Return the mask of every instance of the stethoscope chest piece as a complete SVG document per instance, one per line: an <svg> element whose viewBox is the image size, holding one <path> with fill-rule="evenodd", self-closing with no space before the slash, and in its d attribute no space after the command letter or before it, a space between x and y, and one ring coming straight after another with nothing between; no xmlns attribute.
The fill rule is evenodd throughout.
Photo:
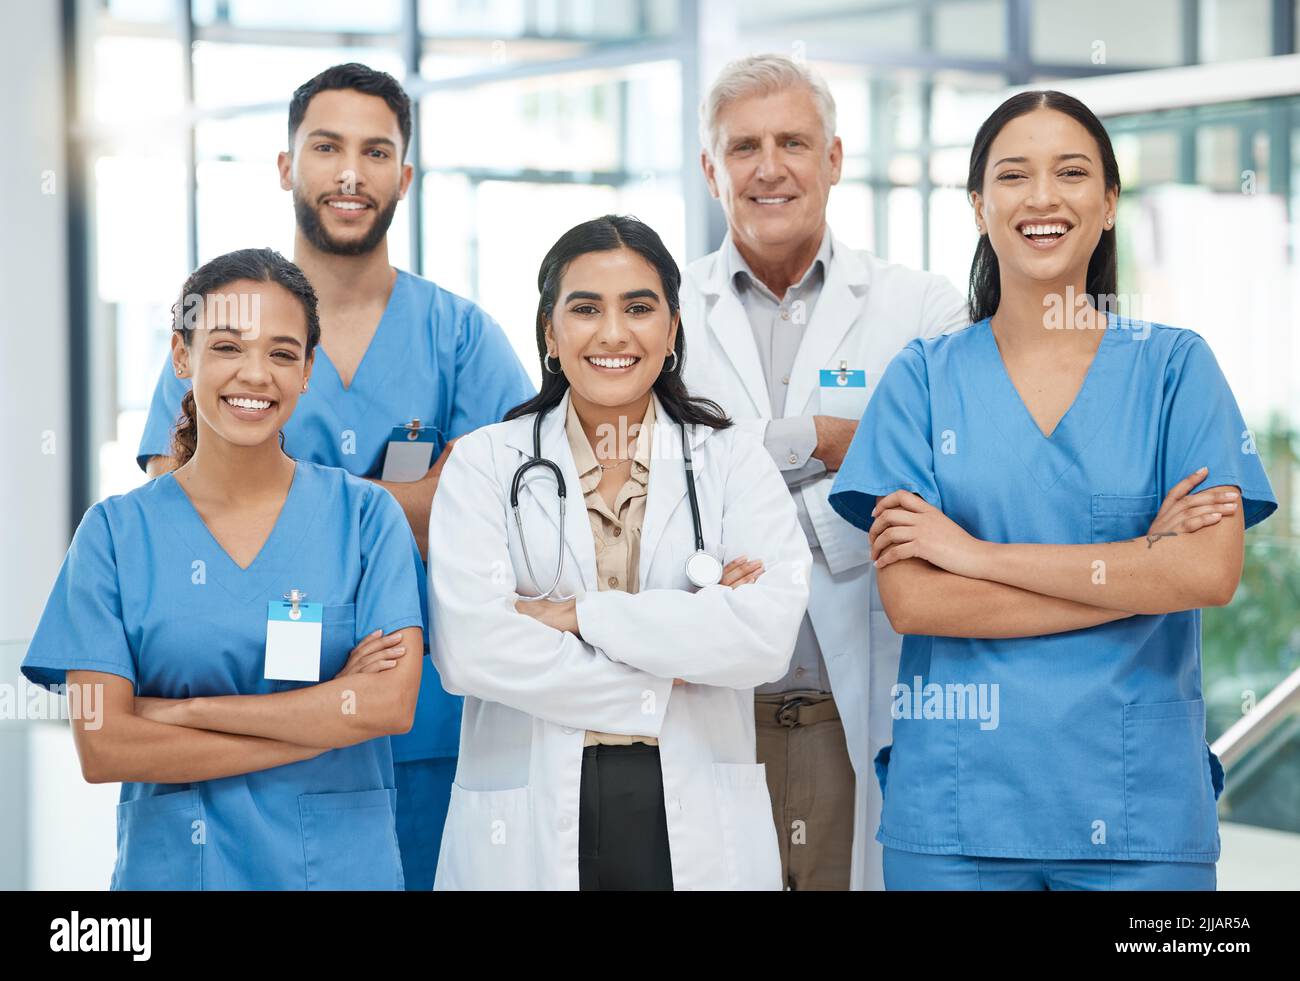
<svg viewBox="0 0 1300 981"><path fill-rule="evenodd" d="M688 559L686 563L686 573L689 580L695 587L702 588L717 584L721 581L723 569L722 563L712 554L703 550L697 550Z"/></svg>

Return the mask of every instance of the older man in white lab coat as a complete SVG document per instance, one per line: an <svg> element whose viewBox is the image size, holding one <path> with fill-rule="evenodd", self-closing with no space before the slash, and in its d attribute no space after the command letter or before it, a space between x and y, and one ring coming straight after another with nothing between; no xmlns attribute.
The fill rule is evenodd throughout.
<svg viewBox="0 0 1300 981"><path fill-rule="evenodd" d="M818 74L782 56L764 55L733 62L720 75L701 109L701 162L712 193L722 204L730 229L719 250L690 264L682 289L682 325L688 332L684 376L693 393L715 399L738 423L760 435L785 476L814 557L810 602L786 678L755 690L759 761L765 763L787 887L795 889L882 889L881 847L875 840L882 801L872 762L891 737L890 690L896 681L901 639L891 628L878 594L867 535L838 517L826 503L830 488L873 387L894 355L914 337L937 335L969 323L965 300L946 278L884 262L870 253L851 250L831 234L825 215L830 188L840 179L843 150L835 131L835 102Z"/></svg>

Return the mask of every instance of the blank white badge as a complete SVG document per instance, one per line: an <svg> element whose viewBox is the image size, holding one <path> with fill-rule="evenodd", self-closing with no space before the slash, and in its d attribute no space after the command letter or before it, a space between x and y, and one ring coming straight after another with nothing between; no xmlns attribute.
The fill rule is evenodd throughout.
<svg viewBox="0 0 1300 981"><path fill-rule="evenodd" d="M404 425L393 428L386 448L384 465L380 480L395 482L413 482L425 477L435 459L435 452L438 448L438 432L433 427L411 428Z"/></svg>
<svg viewBox="0 0 1300 981"><path fill-rule="evenodd" d="M269 601L268 606L264 678L274 680L316 682L320 681L320 667L323 609L322 604L298 602L296 613L290 601Z"/></svg>

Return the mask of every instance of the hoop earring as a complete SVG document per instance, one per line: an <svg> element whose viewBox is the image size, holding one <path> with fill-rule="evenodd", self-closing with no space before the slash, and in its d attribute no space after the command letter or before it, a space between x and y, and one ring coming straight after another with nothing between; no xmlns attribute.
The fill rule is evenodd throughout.
<svg viewBox="0 0 1300 981"><path fill-rule="evenodd" d="M562 364L557 356L555 360L562 366L553 371L550 367L550 363L551 357L549 354L544 357L544 369L548 374L557 375L563 374Z"/></svg>
<svg viewBox="0 0 1300 981"><path fill-rule="evenodd" d="M662 370L666 373L672 373L676 371L678 366L678 356L675 350L671 352L673 363L672 368L666 367Z"/></svg>

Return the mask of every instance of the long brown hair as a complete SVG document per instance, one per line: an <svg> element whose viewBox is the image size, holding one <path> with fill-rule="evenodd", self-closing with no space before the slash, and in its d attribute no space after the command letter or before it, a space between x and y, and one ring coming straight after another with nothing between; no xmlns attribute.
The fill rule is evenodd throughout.
<svg viewBox="0 0 1300 981"><path fill-rule="evenodd" d="M292 293L302 304L307 322L307 341L303 357L310 359L320 338L316 295L305 275L297 266L271 248L238 250L215 258L196 269L186 280L172 309L172 331L180 334L187 349L191 346L196 325L196 315L202 311L205 299L230 283L242 280L276 283ZM197 447L197 413L192 386L181 399L180 412L173 434L171 452L178 467L189 461Z"/></svg>

